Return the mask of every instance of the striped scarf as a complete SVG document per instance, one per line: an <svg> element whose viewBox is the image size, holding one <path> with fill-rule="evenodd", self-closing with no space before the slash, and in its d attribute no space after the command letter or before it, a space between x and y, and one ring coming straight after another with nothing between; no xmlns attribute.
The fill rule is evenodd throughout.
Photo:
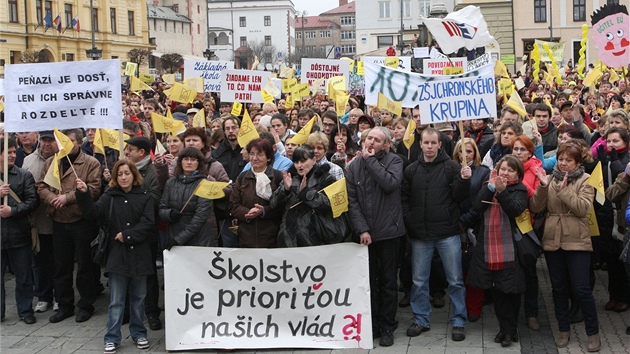
<svg viewBox="0 0 630 354"><path fill-rule="evenodd" d="M511 228L510 219L502 209L495 197L493 197L491 206L484 212L484 219L486 227L485 238L485 259L488 270L499 270L515 267L515 252Z"/></svg>

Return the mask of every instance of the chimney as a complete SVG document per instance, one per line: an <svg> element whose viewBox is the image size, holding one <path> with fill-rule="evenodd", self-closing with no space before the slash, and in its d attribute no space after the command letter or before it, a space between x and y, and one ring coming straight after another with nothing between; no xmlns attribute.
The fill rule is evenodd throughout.
<svg viewBox="0 0 630 354"><path fill-rule="evenodd" d="M342 6L348 4L348 0L339 0L339 6Z"/></svg>

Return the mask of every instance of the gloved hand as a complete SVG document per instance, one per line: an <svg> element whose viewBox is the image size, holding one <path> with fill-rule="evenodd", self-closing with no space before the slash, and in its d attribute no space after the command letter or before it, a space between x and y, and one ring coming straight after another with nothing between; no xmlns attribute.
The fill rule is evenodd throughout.
<svg viewBox="0 0 630 354"><path fill-rule="evenodd" d="M168 237L165 245L165 249L170 250L174 246L179 246L178 242L173 238L172 237Z"/></svg>
<svg viewBox="0 0 630 354"><path fill-rule="evenodd" d="M609 156L609 161L612 162L618 160L618 154L616 150L617 149L612 149Z"/></svg>
<svg viewBox="0 0 630 354"><path fill-rule="evenodd" d="M181 219L183 214L176 210L171 210L170 215L171 220L173 221L177 221Z"/></svg>
<svg viewBox="0 0 630 354"><path fill-rule="evenodd" d="M604 145L601 145L597 147L597 155L599 162L600 160L602 164L605 164L607 161L607 156Z"/></svg>

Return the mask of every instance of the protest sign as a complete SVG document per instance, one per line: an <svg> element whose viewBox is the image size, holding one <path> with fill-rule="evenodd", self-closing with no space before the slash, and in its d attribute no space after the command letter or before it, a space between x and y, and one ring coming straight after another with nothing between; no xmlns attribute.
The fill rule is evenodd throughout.
<svg viewBox="0 0 630 354"><path fill-rule="evenodd" d="M492 61L490 53L486 53L482 55L473 60L467 62L466 68L465 72L473 71L474 70L490 64L491 60Z"/></svg>
<svg viewBox="0 0 630 354"><path fill-rule="evenodd" d="M312 82L323 77L325 80L319 89L325 89L327 86L327 80L333 77L342 75L346 77L346 82L348 82L349 68L350 63L346 60L322 59L317 59L303 58L301 62L302 73L301 74L301 83L308 83L310 87Z"/></svg>
<svg viewBox="0 0 630 354"><path fill-rule="evenodd" d="M406 71L411 71L411 57L407 56L403 56L405 57L398 57L399 61L398 62L398 69ZM385 65L385 60L389 57L369 56L365 56L360 58L365 63L371 63L381 65Z"/></svg>
<svg viewBox="0 0 630 354"><path fill-rule="evenodd" d="M175 247L164 254L166 350L183 350L213 348L344 348L371 349L372 343L368 262L367 248L357 244L344 243L334 245L276 249L237 249L198 247Z"/></svg>
<svg viewBox="0 0 630 354"><path fill-rule="evenodd" d="M139 79L143 82L149 85L150 85L153 83L154 79L154 75L153 75L142 73L139 74Z"/></svg>
<svg viewBox="0 0 630 354"><path fill-rule="evenodd" d="M538 46L538 50L540 54L540 61L545 62L550 62L552 61L549 55L543 46L547 43L553 54L553 56L558 62L562 62L564 57L565 46L565 42L550 42L538 40L535 40L535 45Z"/></svg>
<svg viewBox="0 0 630 354"><path fill-rule="evenodd" d="M423 73L427 75L442 75L444 68L451 66L456 67L467 68L467 58L450 58L450 62L448 58L438 58L436 59L425 59L423 62Z"/></svg>
<svg viewBox="0 0 630 354"><path fill-rule="evenodd" d="M415 58L426 58L430 57L430 47L415 47L417 48L413 48L414 59Z"/></svg>
<svg viewBox="0 0 630 354"><path fill-rule="evenodd" d="M10 132L24 131L25 127L30 131L50 130L56 127L61 130L82 127L98 127L114 129L122 129L120 60L110 60L27 64L7 64L5 70L6 107L5 122L5 131Z"/></svg>
<svg viewBox="0 0 630 354"><path fill-rule="evenodd" d="M264 101L261 92L271 76L271 72L250 70L223 70L221 74L221 102L233 102L238 101L242 103L251 102L263 103Z"/></svg>
<svg viewBox="0 0 630 354"><path fill-rule="evenodd" d="M201 61L186 59L184 61L184 79L198 77L202 77L204 80L204 88L205 92L221 92L221 71L228 69L234 69L234 61Z"/></svg>
<svg viewBox="0 0 630 354"><path fill-rule="evenodd" d="M363 95L364 93L364 85L365 83L363 75L359 75L355 73L352 72L349 74L348 91L351 95Z"/></svg>
<svg viewBox="0 0 630 354"><path fill-rule="evenodd" d="M420 106L422 124L428 124L446 121L454 121L472 119L476 117L496 117L496 89L494 81L494 69L492 65L487 65L474 71L460 75L447 76L443 75L426 75L406 72L373 64L365 63L365 104L376 104L379 92L386 96L390 100L402 102L402 107L411 107Z"/></svg>

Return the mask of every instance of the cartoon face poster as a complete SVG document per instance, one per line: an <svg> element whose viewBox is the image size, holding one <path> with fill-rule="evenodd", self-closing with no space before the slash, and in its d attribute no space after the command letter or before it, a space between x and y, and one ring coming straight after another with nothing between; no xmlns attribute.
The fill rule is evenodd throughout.
<svg viewBox="0 0 630 354"><path fill-rule="evenodd" d="M622 67L630 64L630 19L626 5L616 4L607 4L594 12L591 16L591 20L593 28L591 32L591 38L597 49L602 62L609 67L616 68Z"/></svg>

